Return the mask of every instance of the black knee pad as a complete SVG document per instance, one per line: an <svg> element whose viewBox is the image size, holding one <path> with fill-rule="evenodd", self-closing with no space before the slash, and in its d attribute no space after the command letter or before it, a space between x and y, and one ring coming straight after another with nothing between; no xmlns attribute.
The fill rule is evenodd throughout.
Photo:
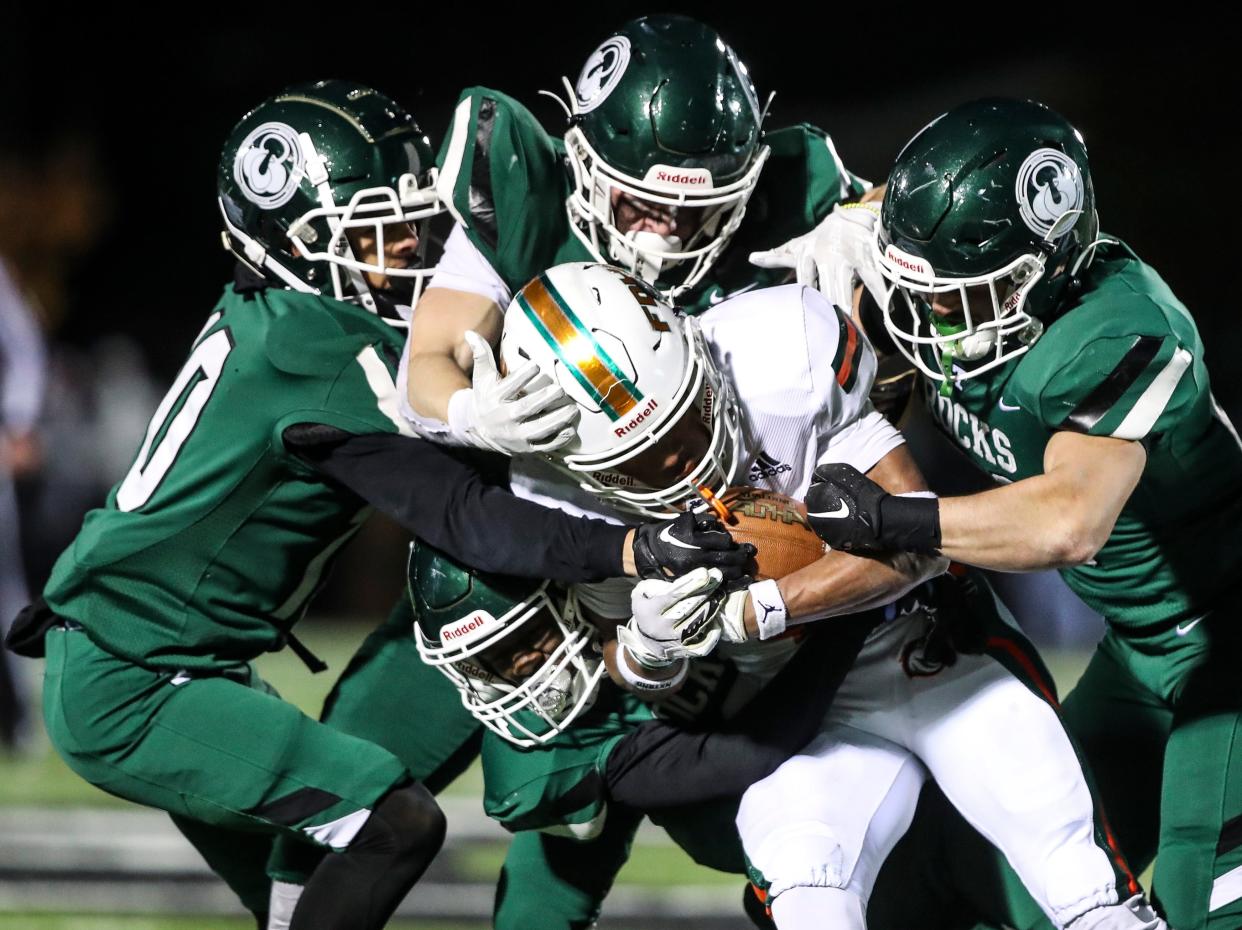
<svg viewBox="0 0 1242 930"><path fill-rule="evenodd" d="M390 792L376 805L366 823L350 845L349 852L359 854L377 854L400 857L412 854L423 856L432 855L442 846L446 830L446 819L430 792L420 783L411 783Z"/></svg>

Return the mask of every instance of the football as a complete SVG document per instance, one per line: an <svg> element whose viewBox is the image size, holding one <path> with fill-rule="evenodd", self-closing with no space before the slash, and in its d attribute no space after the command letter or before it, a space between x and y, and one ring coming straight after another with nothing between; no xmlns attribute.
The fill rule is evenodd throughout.
<svg viewBox="0 0 1242 930"><path fill-rule="evenodd" d="M808 524L804 503L776 492L745 486L737 486L727 490L721 500L732 515L724 522L735 541L752 543L758 549L754 574L757 580L782 577L819 559L827 549Z"/></svg>

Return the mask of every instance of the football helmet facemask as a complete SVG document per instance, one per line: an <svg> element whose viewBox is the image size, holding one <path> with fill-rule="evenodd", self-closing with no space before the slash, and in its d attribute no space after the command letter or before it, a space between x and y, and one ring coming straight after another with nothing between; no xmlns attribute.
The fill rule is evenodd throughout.
<svg viewBox="0 0 1242 930"><path fill-rule="evenodd" d="M377 293L397 303L412 306L434 269L424 264L430 239L424 221L444 210L434 190L436 171L430 142L407 112L383 94L357 83L332 80L292 87L256 107L235 126L224 146L218 172L218 200L224 222L223 244L243 263L275 285L357 303L375 312ZM409 223L419 237L419 255L394 260L385 257L386 227ZM373 236L376 255L372 262L360 259L348 235ZM365 276L368 272L386 277L383 289L370 287Z"/></svg>
<svg viewBox="0 0 1242 930"><path fill-rule="evenodd" d="M716 368L694 319L680 317L648 284L618 268L590 263L570 263L553 267L526 285L508 306L500 347L501 357L511 371L530 359L581 408L574 439L546 458L575 477L585 489L637 515L671 518L704 498L704 490L718 496L731 484L740 460L740 414L730 386Z"/></svg>
<svg viewBox="0 0 1242 930"><path fill-rule="evenodd" d="M412 543L409 567L409 592L416 616L414 635L421 658L447 676L459 692L464 707L487 728L509 742L524 747L545 743L561 732L593 704L605 668L596 650L598 637L593 627L581 618L575 592L556 589L550 583L495 575L469 569L432 547L420 542ZM535 670L519 680L514 670L529 663L513 657L539 654L544 649L554 646Z"/></svg>
<svg viewBox="0 0 1242 930"><path fill-rule="evenodd" d="M965 104L935 119L903 148L890 175L873 244L880 270L891 286L884 307L885 325L900 350L926 375L950 391L952 382L981 374L1027 352L1054 317L1068 287L1101 241L1084 139L1066 120L1040 103L1008 99L988 99Z"/></svg>
<svg viewBox="0 0 1242 930"><path fill-rule="evenodd" d="M770 150L762 142L762 114L746 67L712 28L684 16L661 15L638 18L622 27L592 52L573 86L564 78L571 124L565 136L567 158L573 177L573 190L566 203L572 231L599 261L617 264L659 286L670 297L695 285L706 274L739 226ZM673 226L681 234L623 230L617 207L624 201L630 204L631 228L646 215Z"/></svg>

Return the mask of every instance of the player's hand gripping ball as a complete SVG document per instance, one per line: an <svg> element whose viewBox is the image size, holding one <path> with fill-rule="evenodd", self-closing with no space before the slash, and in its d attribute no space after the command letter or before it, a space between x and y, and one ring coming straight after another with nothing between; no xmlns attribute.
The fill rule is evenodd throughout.
<svg viewBox="0 0 1242 930"><path fill-rule="evenodd" d="M727 489L721 500L731 513L726 519L726 528L737 542L753 544L756 551L749 573L757 580L780 578L818 560L826 551L823 541L816 535L806 515L806 507L799 501L777 492L744 486Z"/></svg>
<svg viewBox="0 0 1242 930"><path fill-rule="evenodd" d="M811 527L821 539L834 549L871 551L882 549L880 508L884 498L889 496L881 487L850 465L839 463L818 466L814 473L814 480L806 495L807 509Z"/></svg>
<svg viewBox="0 0 1242 930"><path fill-rule="evenodd" d="M684 513L671 520L648 523L637 527L633 544L633 552L638 575L645 579L673 579L684 575L699 567L716 568L727 581L744 575L752 554L748 548L738 545L713 514L698 511Z"/></svg>

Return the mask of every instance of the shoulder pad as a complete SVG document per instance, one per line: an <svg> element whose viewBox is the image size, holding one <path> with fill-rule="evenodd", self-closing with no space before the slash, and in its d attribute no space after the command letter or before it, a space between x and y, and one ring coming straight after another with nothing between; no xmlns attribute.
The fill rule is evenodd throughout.
<svg viewBox="0 0 1242 930"><path fill-rule="evenodd" d="M403 346L403 336L391 326L368 312L334 300L313 295L270 289L260 298L272 314L264 335L263 346L268 360L276 369L290 374L317 377L333 377L368 345L376 345L397 358Z"/></svg>
<svg viewBox="0 0 1242 930"><path fill-rule="evenodd" d="M461 94L438 158L440 171L437 189L453 215L494 265L496 251L523 203L549 191L559 192L565 181L556 175L563 174L559 142L549 135L525 106L501 92L482 87L470 87Z"/></svg>

